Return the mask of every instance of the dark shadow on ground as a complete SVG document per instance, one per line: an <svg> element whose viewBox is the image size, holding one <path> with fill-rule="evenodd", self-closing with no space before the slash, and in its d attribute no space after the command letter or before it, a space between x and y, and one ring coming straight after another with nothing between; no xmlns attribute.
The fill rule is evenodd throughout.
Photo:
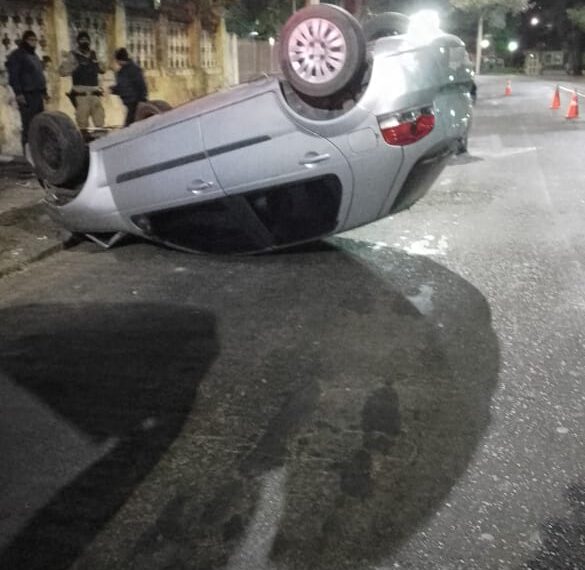
<svg viewBox="0 0 585 570"><path fill-rule="evenodd" d="M331 245L277 255L220 259L186 255L145 244L110 251L112 283L103 283L98 293L106 298L140 278L148 279L148 293L140 301L171 295L178 302L206 307L220 322L221 355L199 389L197 402L173 447L173 464L145 479L124 506L123 515L115 516L75 563L74 570L228 569L233 570L364 570L381 566L440 506L469 463L488 424L491 395L498 380L499 350L488 304L480 292L462 278L429 259L338 237ZM91 273L74 278L83 291L96 291ZM30 530L12 548L30 547ZM102 257L98 272L109 271Z"/></svg>
<svg viewBox="0 0 585 570"><path fill-rule="evenodd" d="M476 162L484 161L485 159L474 155L468 152L463 153L453 157L452 158L449 163L450 166L463 166L471 163Z"/></svg>
<svg viewBox="0 0 585 570"><path fill-rule="evenodd" d="M0 370L15 383L49 407L57 417L62 418L96 443L112 440L116 443L107 454L64 488L43 508L0 556L0 568L52 570L69 567L105 524L119 509L176 438L195 401L197 388L219 351L213 317L209 312L168 304L109 304L82 303L76 304L23 306L0 311Z"/></svg>
<svg viewBox="0 0 585 570"><path fill-rule="evenodd" d="M35 175L33 168L23 157L15 157L9 161L0 161L0 191L5 186L8 181L11 185L15 179L25 180L34 179Z"/></svg>
<svg viewBox="0 0 585 570"><path fill-rule="evenodd" d="M521 566L522 569L531 570L577 570L585 568L585 486L580 483L569 488L566 493L566 498L572 511L571 516L564 519L547 521L540 530L542 546L535 555L533 559Z"/></svg>
<svg viewBox="0 0 585 570"><path fill-rule="evenodd" d="M499 351L488 304L479 291L457 275L428 259L345 239L335 239L334 247L300 248L288 255L206 260L160 252L160 272L170 262L186 269L176 281L176 290L191 287L194 274L198 279L197 302L210 307L222 323L222 357L214 368L216 375L185 438L199 442L183 449L186 463L181 475L173 473L174 485L156 519L145 525L136 520L132 541L124 543L113 531L94 544L76 568L98 570L117 560L127 569L159 568L281 570L363 570L381 565L439 507L468 464L489 421L489 408L499 369ZM149 253L126 250L116 253L120 263L138 262Z"/></svg>

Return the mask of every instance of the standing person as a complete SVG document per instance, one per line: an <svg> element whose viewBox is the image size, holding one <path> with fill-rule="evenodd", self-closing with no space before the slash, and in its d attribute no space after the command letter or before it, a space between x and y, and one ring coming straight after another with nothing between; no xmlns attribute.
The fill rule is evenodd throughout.
<svg viewBox="0 0 585 570"><path fill-rule="evenodd" d="M77 37L77 48L69 53L66 60L61 63L59 70L61 76L72 75L72 91L68 94L75 108L77 125L83 131L89 127L89 120L92 120L94 127L104 127L105 115L101 99L103 91L99 85L99 74L105 74L105 66L99 62L95 51L90 49L90 37L86 31L80 31Z"/></svg>
<svg viewBox="0 0 585 570"><path fill-rule="evenodd" d="M111 89L112 92L120 97L127 108L127 113L124 127L134 123L137 106L139 103L147 100L147 88L142 70L129 56L126 48L120 48L115 51L114 56L119 68L116 74L116 84Z"/></svg>
<svg viewBox="0 0 585 570"><path fill-rule="evenodd" d="M17 49L11 52L6 63L9 76L9 83L15 95L21 118L22 128L21 139L23 150L26 156L26 145L28 141L28 132L32 119L38 114L44 111L44 103L49 100L46 81L43 70L43 63L36 53L37 36L31 29L24 32Z"/></svg>

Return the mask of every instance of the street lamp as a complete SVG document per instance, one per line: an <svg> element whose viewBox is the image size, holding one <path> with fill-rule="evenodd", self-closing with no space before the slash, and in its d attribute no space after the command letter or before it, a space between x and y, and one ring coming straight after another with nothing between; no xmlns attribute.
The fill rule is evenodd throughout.
<svg viewBox="0 0 585 570"><path fill-rule="evenodd" d="M519 46L518 42L514 40L513 40L508 43L508 51L512 53L516 51L518 51L517 50Z"/></svg>
<svg viewBox="0 0 585 570"><path fill-rule="evenodd" d="M412 15L411 14L408 32L411 37L417 37L425 41L436 37L440 32L440 18L438 13L434 10L424 9Z"/></svg>
<svg viewBox="0 0 585 570"><path fill-rule="evenodd" d="M536 26L540 23L540 19L537 17L535 16L531 18L530 23L532 26Z"/></svg>
<svg viewBox="0 0 585 570"><path fill-rule="evenodd" d="M482 49L486 49L490 47L490 41L487 39L483 39L480 44L482 48Z"/></svg>

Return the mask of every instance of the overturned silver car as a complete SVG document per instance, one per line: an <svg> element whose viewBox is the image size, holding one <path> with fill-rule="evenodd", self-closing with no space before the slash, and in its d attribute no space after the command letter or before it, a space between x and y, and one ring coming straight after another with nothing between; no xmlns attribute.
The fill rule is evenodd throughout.
<svg viewBox="0 0 585 570"><path fill-rule="evenodd" d="M282 76L270 76L186 103L86 143L72 121L64 113L46 112L34 118L30 134L32 161L45 190L50 212L71 232L85 235L108 246L128 233L184 250L213 253L266 251L320 238L363 225L408 207L424 194L452 153L465 150L471 115L472 73L463 43L456 37L436 30L430 34L414 34L405 15L389 13L363 24L338 6L322 4L298 10L284 26L280 40Z"/></svg>

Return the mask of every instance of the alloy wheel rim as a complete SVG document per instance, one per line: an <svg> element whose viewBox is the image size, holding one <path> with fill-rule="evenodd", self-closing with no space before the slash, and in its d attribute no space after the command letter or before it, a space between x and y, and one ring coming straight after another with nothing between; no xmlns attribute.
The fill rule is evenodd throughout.
<svg viewBox="0 0 585 570"><path fill-rule="evenodd" d="M347 57L347 45L344 37L339 28L330 21L320 18L311 18L302 22L292 31L288 44L288 50L289 58L292 68L299 78L311 84L320 84L328 82L335 78L343 68Z"/></svg>

